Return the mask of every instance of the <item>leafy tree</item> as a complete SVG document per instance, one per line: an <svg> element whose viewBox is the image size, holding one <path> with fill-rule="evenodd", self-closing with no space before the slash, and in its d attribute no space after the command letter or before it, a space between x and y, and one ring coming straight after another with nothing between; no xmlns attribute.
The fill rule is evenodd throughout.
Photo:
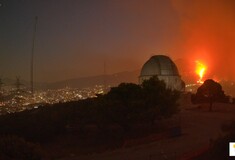
<svg viewBox="0 0 235 160"><path fill-rule="evenodd" d="M107 97L108 98L111 100L118 100L126 104L127 104L132 100L136 100L136 98L140 98L141 96L141 87L139 85L131 83L122 83L117 86L119 87L114 87L108 92Z"/></svg>
<svg viewBox="0 0 235 160"><path fill-rule="evenodd" d="M116 123L123 127L125 130L129 130L132 123L136 121L136 116L134 116L134 115L137 110L138 106L141 102L143 97L142 96L142 90L140 86L136 84L130 83L122 83L117 87L113 87L108 94L104 96L104 100L100 107L97 109L101 108L102 109L102 113L106 118L104 119L106 119L110 122Z"/></svg>
<svg viewBox="0 0 235 160"><path fill-rule="evenodd" d="M145 81L140 85L129 83L122 83L117 87L113 87L108 94L101 97L100 96L99 107L97 107L97 112L99 116L100 124L104 124L104 123L108 124L112 123L119 124L126 131L130 129L133 124L150 122L152 125L157 118L167 117L170 116L178 111L178 107L177 103L178 97L179 99L180 92L173 90L167 88L165 82L160 80L156 77L149 78L151 79Z"/></svg>
<svg viewBox="0 0 235 160"><path fill-rule="evenodd" d="M180 92L175 90L171 90L171 89L166 87L166 85L164 81L158 79L157 76L154 76L150 78L150 79L143 82L142 85L143 90L144 94L145 105L149 113L148 117L151 119L151 123L153 124L155 119L158 118L164 117L168 117L178 112L178 106L177 101L180 95Z"/></svg>
<svg viewBox="0 0 235 160"><path fill-rule="evenodd" d="M207 79L197 90L196 96L192 97L192 101L197 103L204 102L209 102L209 108L210 112L212 110L212 106L214 102L218 101L220 102L225 100L226 98L226 97L223 90L222 91L222 86L218 83L211 79Z"/></svg>

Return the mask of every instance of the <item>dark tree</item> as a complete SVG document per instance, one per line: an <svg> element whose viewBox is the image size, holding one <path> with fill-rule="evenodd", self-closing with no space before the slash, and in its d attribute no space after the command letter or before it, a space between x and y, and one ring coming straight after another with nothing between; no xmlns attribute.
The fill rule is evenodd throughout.
<svg viewBox="0 0 235 160"><path fill-rule="evenodd" d="M136 84L128 83L122 83L117 87L111 88L110 92L106 94L103 98L100 98L100 103L97 112L99 112L101 122L112 123L118 124L123 127L124 130L129 130L134 124L141 123L149 123L153 125L155 120L168 117L178 112L178 106L177 101L180 95L180 92L167 88L165 82L160 80L156 77L153 77L143 82L141 86Z"/></svg>
<svg viewBox="0 0 235 160"><path fill-rule="evenodd" d="M199 87L196 94L194 98L194 102L209 102L209 108L210 112L212 110L212 106L215 101L220 102L225 101L223 100L227 98L226 97L223 90L222 91L222 86L218 83L211 79L208 79Z"/></svg>
<svg viewBox="0 0 235 160"><path fill-rule="evenodd" d="M102 106L98 108L103 108L102 111L106 118L105 119L110 122L117 123L122 126L125 130L129 130L132 123L136 120L135 113L138 107L141 102L142 95L142 91L140 86L136 84L130 83L120 83L119 86L111 88L110 92L109 92L104 96L105 100ZM142 106L144 105L143 103Z"/></svg>
<svg viewBox="0 0 235 160"><path fill-rule="evenodd" d="M131 101L135 100L141 97L141 87L139 85L131 83L122 83L117 86L119 87L115 87L111 88L111 90L107 93L107 97L112 100L117 100L121 101L126 105Z"/></svg>
<svg viewBox="0 0 235 160"><path fill-rule="evenodd" d="M178 106L177 100L178 100L180 96L180 92L169 88L168 89L164 81L160 80L159 80L157 76L154 76L150 78L150 79L143 82L142 85L145 106L147 111L149 111L149 116L147 113L148 118L150 118L152 123L154 123L155 118L168 117L178 112L179 111Z"/></svg>

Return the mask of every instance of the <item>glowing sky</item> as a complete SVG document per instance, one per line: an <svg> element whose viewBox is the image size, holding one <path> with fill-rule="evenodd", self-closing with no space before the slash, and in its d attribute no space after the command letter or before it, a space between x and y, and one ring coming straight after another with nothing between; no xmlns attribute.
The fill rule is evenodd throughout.
<svg viewBox="0 0 235 160"><path fill-rule="evenodd" d="M30 55L32 42L34 19L36 15L39 17L35 52L35 81L56 81L71 78L103 74L103 64L106 60L107 73L113 73L121 71L128 71L140 69L144 62L153 54L165 54L169 56L174 60L181 58L186 59L193 59L192 64L197 60L206 61L208 68L213 75L222 76L229 78L234 78L235 76L228 76L235 74L234 68L235 51L234 47L235 39L235 16L235 1L230 0L133 0L0 0L0 47L0 76L5 77L11 77L20 76L24 79L29 79L30 67ZM222 62L225 56L226 63ZM224 68L225 63L229 69ZM218 75L213 72L218 70ZM223 68L219 64L223 65Z"/></svg>

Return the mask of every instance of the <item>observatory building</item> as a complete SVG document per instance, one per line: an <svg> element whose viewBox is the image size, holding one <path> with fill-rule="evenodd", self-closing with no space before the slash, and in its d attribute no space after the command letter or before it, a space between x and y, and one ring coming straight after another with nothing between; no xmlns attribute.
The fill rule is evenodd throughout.
<svg viewBox="0 0 235 160"><path fill-rule="evenodd" d="M139 77L139 83L141 84L143 81L148 79L152 77L153 76L157 76L159 80L163 80L168 88L177 90L182 91L184 91L185 85L186 84L182 81L178 71L177 67L173 61L167 56L163 55L154 55L156 56L152 56L143 66Z"/></svg>

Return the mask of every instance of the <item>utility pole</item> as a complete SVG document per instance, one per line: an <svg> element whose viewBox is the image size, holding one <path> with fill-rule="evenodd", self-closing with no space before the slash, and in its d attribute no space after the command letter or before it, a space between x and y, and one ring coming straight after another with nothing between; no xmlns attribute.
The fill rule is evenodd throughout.
<svg viewBox="0 0 235 160"><path fill-rule="evenodd" d="M0 80L0 91L1 93L3 83L1 77Z"/></svg>
<svg viewBox="0 0 235 160"><path fill-rule="evenodd" d="M33 73L34 69L34 54L35 44L36 34L37 24L38 18L36 15L35 19L35 23L33 37L32 49L31 56L31 72L30 77L31 91L32 96L34 93L34 71Z"/></svg>
<svg viewBox="0 0 235 160"><path fill-rule="evenodd" d="M16 79L16 83L15 84L17 93L18 92L20 91L20 87L22 84L20 81L20 77L17 76Z"/></svg>
<svg viewBox="0 0 235 160"><path fill-rule="evenodd" d="M103 81L104 85L103 83L104 87L104 91L106 91L106 61L104 61L104 83Z"/></svg>

